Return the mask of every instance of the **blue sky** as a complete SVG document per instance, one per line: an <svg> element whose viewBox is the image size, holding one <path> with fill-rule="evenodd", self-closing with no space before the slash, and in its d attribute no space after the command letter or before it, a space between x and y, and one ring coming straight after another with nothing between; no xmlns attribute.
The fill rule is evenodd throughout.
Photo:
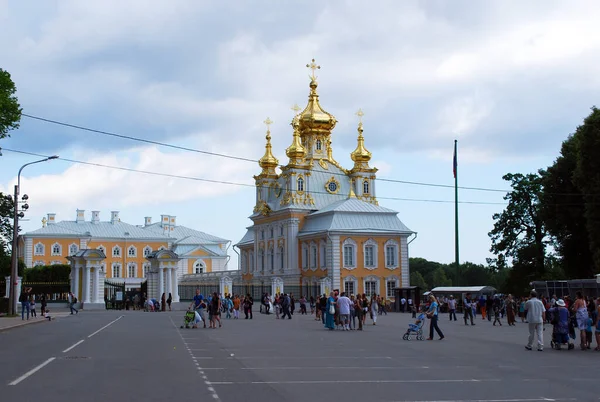
<svg viewBox="0 0 600 402"><path fill-rule="evenodd" d="M305 105L308 93L307 63L313 58L323 67L318 72L321 105L340 121L332 135L335 159L351 168L349 154L356 145L356 109L363 108L365 143L382 178L452 185L452 151L454 138L458 139L460 186L507 189L501 178L507 172L532 172L552 164L565 137L575 129L597 101L600 79L595 68L600 62L600 4L593 1L472 2L468 1L283 2L135 1L0 1L0 66L12 74L25 113L87 127L208 151L257 159L264 153L265 117L272 118L273 151L283 164L286 160L284 150L291 142L292 104ZM143 216L176 215L179 223L236 241L242 237L254 204L254 189L83 166L59 160L28 167L22 177L22 191L31 197L24 230L36 229L45 213L57 212L57 219L75 220L75 209L100 210L102 219L108 219L112 210L119 210L125 222L143 224ZM0 147L130 168L250 184L260 170L257 164L148 145L23 118L20 130L0 142ZM398 210L400 219L418 234L409 254L448 263L454 259L453 189L382 182L376 183L381 205ZM489 255L491 218L503 205L460 204L461 260L483 263ZM0 191L11 193L18 167L36 158L4 151L0 161ZM460 200L501 204L503 193L461 190ZM448 203L390 200L385 197L444 201Z"/></svg>

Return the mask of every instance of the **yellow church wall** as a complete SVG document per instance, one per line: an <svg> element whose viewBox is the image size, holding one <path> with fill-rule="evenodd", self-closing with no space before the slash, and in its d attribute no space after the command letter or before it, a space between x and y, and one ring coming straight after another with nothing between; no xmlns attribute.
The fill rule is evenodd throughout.
<svg viewBox="0 0 600 402"><path fill-rule="evenodd" d="M69 261L65 258L69 256L69 246L72 244L76 244L79 249L80 242L79 238L32 238L32 244L33 248L32 253L32 261L35 265L35 261L44 261L44 265L50 265L54 261L59 261L63 264L69 264ZM35 255L35 246L40 243L44 245L44 256ZM52 256L52 246L57 243L61 246L61 255Z"/></svg>

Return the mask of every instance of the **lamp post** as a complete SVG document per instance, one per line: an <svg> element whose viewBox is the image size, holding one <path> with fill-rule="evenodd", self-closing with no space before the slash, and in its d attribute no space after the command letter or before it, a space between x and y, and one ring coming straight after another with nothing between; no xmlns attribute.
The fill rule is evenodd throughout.
<svg viewBox="0 0 600 402"><path fill-rule="evenodd" d="M14 202L13 238L12 240L11 263L11 272L10 295L9 303L10 305L10 313L16 316L17 310L17 305L16 290L18 274L18 259L17 255L18 243L18 222L19 218L24 216L23 212L19 212L18 207L19 203L20 181L20 176L22 171L26 166L47 161L58 158L57 154L49 157L25 164L18 170L18 176L17 185L15 185L13 202ZM25 196L23 200L26 200Z"/></svg>

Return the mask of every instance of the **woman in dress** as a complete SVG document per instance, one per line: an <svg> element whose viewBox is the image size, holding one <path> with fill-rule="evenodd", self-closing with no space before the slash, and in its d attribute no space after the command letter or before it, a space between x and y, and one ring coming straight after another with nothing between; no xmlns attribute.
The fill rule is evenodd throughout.
<svg viewBox="0 0 600 402"><path fill-rule="evenodd" d="M332 315L331 310L335 310L335 304L336 304L333 291L331 292L328 299L327 298L326 306L325 315L326 313L325 320L325 327L329 329L330 330L334 330L335 328L335 311Z"/></svg>
<svg viewBox="0 0 600 402"><path fill-rule="evenodd" d="M577 327L579 328L580 332L581 345L580 346L582 350L586 350L587 346L586 334L586 330L588 325L588 319L589 317L587 307L585 300L581 291L576 291L576 299L573 305L573 309L576 315Z"/></svg>
<svg viewBox="0 0 600 402"><path fill-rule="evenodd" d="M378 302L377 297L374 293L371 297L370 305L371 313L371 317L373 321L373 325L376 325L377 319L378 310L379 306Z"/></svg>
<svg viewBox="0 0 600 402"><path fill-rule="evenodd" d="M163 293L161 299L161 311L166 311L166 297L165 293Z"/></svg>
<svg viewBox="0 0 600 402"><path fill-rule="evenodd" d="M513 299L512 295L508 295L506 306L507 322L509 326L514 326L515 324L515 303Z"/></svg>
<svg viewBox="0 0 600 402"><path fill-rule="evenodd" d="M169 311L171 311L172 298L172 294L170 292L169 295L167 299L167 303Z"/></svg>

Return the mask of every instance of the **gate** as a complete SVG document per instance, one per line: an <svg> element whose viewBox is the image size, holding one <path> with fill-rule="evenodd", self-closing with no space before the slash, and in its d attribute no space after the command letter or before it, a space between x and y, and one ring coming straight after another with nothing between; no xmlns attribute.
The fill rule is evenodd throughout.
<svg viewBox="0 0 600 402"><path fill-rule="evenodd" d="M125 290L125 282L112 282L108 280L105 280L105 293L104 297L105 305L106 309L121 310L124 308Z"/></svg>

